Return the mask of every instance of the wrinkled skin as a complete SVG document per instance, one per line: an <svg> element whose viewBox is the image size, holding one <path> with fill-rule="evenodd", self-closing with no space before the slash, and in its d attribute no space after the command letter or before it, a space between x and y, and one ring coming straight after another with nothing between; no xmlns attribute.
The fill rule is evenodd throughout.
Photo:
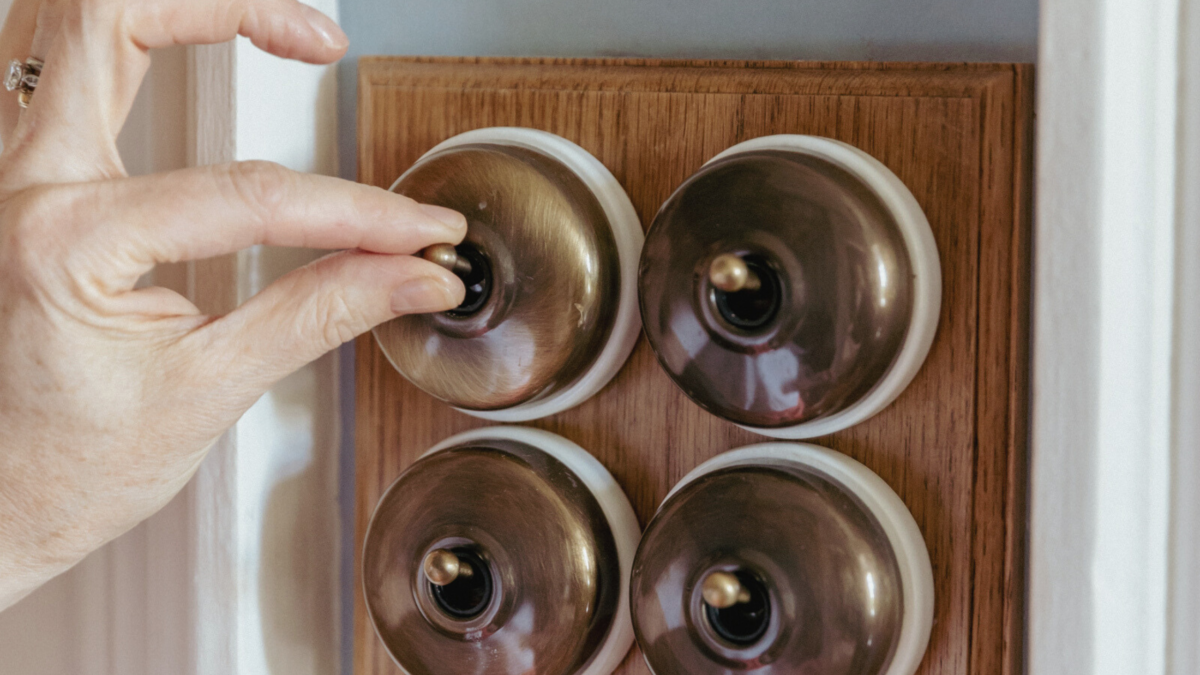
<svg viewBox="0 0 1200 675"><path fill-rule="evenodd" d="M254 162L187 170L128 179L116 149L116 139L150 63L149 50L170 45L223 42L242 34L273 55L324 64L344 55L348 39L330 19L293 0L17 0L0 34L0 63L33 54L47 64L29 109L21 111L15 95L0 91L0 404L0 610L163 507L188 481L212 443L274 383L311 360L396 315L449 309L462 301L463 285L451 274L411 254L433 243L460 241L467 227L462 215L373 188ZM199 259L228 253L256 244L346 249L285 276L227 316L205 316L184 297L162 288L135 289L135 282L157 263Z"/></svg>

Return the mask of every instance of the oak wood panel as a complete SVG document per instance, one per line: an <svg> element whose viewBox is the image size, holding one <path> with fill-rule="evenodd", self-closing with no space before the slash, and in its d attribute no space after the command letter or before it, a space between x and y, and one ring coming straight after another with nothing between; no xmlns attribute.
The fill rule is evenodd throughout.
<svg viewBox="0 0 1200 675"><path fill-rule="evenodd" d="M1029 208L1032 90L1032 67L1006 64L908 64L371 57L359 62L359 179L385 188L430 147L450 136L479 127L506 125L540 128L571 139L601 159L627 191L645 227L671 192L713 155L740 141L775 133L815 134L845 140L878 158L908 185L927 214L939 247L944 284L939 330L926 363L907 391L890 408L858 426L816 441L848 454L876 471L905 501L923 532L933 562L937 600L933 633L922 674L1017 675L1022 667L1028 341ZM595 398L567 412L531 424L568 437L594 453L624 487L644 526L672 485L696 465L732 447L766 440L700 410L670 382L643 338L617 378ZM487 424L449 408L415 389L393 370L369 336L357 342L357 541L360 545L372 510L384 488L426 448L454 433ZM355 611L355 671L361 675L398 673L372 632L360 594ZM618 673L628 675L648 673L635 648Z"/></svg>

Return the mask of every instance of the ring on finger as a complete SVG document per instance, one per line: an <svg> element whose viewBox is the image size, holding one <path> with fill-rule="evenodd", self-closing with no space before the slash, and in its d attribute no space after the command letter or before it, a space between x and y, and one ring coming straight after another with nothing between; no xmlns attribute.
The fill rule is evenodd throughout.
<svg viewBox="0 0 1200 675"><path fill-rule="evenodd" d="M42 60L31 56L26 59L24 63L17 59L11 60L4 82L5 88L9 91L17 91L19 105L23 108L27 108L38 83L44 64Z"/></svg>

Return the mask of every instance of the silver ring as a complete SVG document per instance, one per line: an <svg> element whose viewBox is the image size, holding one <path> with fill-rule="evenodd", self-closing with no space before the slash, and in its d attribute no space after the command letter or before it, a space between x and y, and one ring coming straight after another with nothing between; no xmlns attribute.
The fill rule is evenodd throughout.
<svg viewBox="0 0 1200 675"><path fill-rule="evenodd" d="M9 91L18 91L18 103L23 109L28 107L32 96L37 86L44 63L41 59L34 57L28 57L23 64L20 60L15 59L10 62L7 74L4 81L5 88Z"/></svg>

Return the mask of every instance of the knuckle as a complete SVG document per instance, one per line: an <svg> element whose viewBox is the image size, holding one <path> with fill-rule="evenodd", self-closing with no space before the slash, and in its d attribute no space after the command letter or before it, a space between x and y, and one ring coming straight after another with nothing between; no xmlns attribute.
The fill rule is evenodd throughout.
<svg viewBox="0 0 1200 675"><path fill-rule="evenodd" d="M260 219L266 220L288 196L295 180L295 173L276 163L267 161L255 160L226 165L226 174L234 193L241 202L257 214Z"/></svg>
<svg viewBox="0 0 1200 675"><path fill-rule="evenodd" d="M330 280L323 277L319 270L306 266L297 271L291 290L306 298L297 313L299 326L295 334L299 340L310 342L305 350L305 345L297 345L306 351L316 344L324 352L337 347L354 338L367 327L365 314L346 298L341 288ZM311 289L306 292L301 289Z"/></svg>
<svg viewBox="0 0 1200 675"><path fill-rule="evenodd" d="M376 187L372 188L354 202L353 207L360 222L373 223L404 222L424 219L423 215L418 211L419 203L410 197Z"/></svg>
<svg viewBox="0 0 1200 675"><path fill-rule="evenodd" d="M317 325L317 333L322 341L322 346L328 349L333 349L355 338L358 333L357 327L363 324L363 317L347 303L340 293L328 293L318 304L313 319Z"/></svg>

